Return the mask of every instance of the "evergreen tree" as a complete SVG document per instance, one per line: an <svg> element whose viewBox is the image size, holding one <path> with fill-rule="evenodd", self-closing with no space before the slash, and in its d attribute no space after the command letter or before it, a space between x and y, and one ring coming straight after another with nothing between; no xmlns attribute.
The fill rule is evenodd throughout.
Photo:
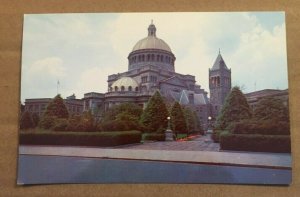
<svg viewBox="0 0 300 197"><path fill-rule="evenodd" d="M87 111L85 112L81 115L80 122L79 126L81 131L95 131L96 129L96 128L93 115L92 115L91 111Z"/></svg>
<svg viewBox="0 0 300 197"><path fill-rule="evenodd" d="M202 125L199 117L196 111L193 111L193 115L195 123L195 131L200 132L198 131L202 131Z"/></svg>
<svg viewBox="0 0 300 197"><path fill-rule="evenodd" d="M163 100L162 97L158 91L155 92L155 93L149 100L146 107L141 116L140 123L144 126L146 131L149 132L163 131L167 129L167 126L168 122L167 118L169 114L166 105Z"/></svg>
<svg viewBox="0 0 300 197"><path fill-rule="evenodd" d="M277 98L271 97L265 97L267 98L263 98L260 100L255 108L254 113L254 119L257 120L269 120L280 121L284 121L288 122L289 120L289 118L288 107L284 105L282 100Z"/></svg>
<svg viewBox="0 0 300 197"><path fill-rule="evenodd" d="M184 107L183 110L183 112L185 117L187 129L190 134L192 132L195 131L196 125L196 119L193 111L188 107Z"/></svg>
<svg viewBox="0 0 300 197"><path fill-rule="evenodd" d="M31 115L28 111L26 111L22 114L20 124L20 129L26 129L33 128L35 126Z"/></svg>
<svg viewBox="0 0 300 197"><path fill-rule="evenodd" d="M184 115L181 105L177 102L175 102L171 110L171 124L172 130L176 132L177 133L186 133L187 131L186 121Z"/></svg>
<svg viewBox="0 0 300 197"><path fill-rule="evenodd" d="M32 118L34 125L35 128L39 123L40 119L38 114L37 113L33 113L32 116Z"/></svg>
<svg viewBox="0 0 300 197"><path fill-rule="evenodd" d="M222 108L221 112L217 118L216 128L221 129L225 129L230 123L237 122L242 120L251 118L252 113L251 112L249 105L245 97L238 87L233 87L230 93L226 98L225 102Z"/></svg>
<svg viewBox="0 0 300 197"><path fill-rule="evenodd" d="M68 119L69 115L67 108L64 102L64 101L60 95L59 93L48 105L47 107L44 115L49 116L54 116L58 118L64 118Z"/></svg>
<svg viewBox="0 0 300 197"><path fill-rule="evenodd" d="M108 109L105 113L104 117L104 121L110 121L118 119L126 119L130 117L134 119L134 121L138 121L143 111L141 107L136 104L132 103L121 103L123 104L116 105Z"/></svg>
<svg viewBox="0 0 300 197"><path fill-rule="evenodd" d="M55 125L56 121L62 122L63 121L62 119L68 120L69 114L66 106L64 103L64 101L59 94L48 104L48 105L40 121L39 126L46 129L49 129Z"/></svg>

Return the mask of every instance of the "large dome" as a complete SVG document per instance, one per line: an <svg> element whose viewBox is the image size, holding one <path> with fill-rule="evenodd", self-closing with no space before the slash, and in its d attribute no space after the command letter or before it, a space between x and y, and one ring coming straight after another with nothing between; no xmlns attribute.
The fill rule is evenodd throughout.
<svg viewBox="0 0 300 197"><path fill-rule="evenodd" d="M140 40L134 46L132 51L135 51L145 49L158 49L166 51L171 52L171 50L167 43L163 41L163 40L156 37L156 27L152 23L148 28L148 35L147 37Z"/></svg>
<svg viewBox="0 0 300 197"><path fill-rule="evenodd" d="M135 44L132 51L135 51L145 49L157 49L164 50L170 52L171 52L171 50L169 46L163 40L158 38L154 36L149 36L143 39L142 39Z"/></svg>

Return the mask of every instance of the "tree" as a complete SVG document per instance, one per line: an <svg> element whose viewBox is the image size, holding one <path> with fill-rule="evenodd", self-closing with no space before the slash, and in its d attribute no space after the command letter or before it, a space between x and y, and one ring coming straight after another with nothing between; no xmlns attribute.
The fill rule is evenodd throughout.
<svg viewBox="0 0 300 197"><path fill-rule="evenodd" d="M199 132L202 131L202 125L199 117L196 111L193 111L193 113L195 124L195 131Z"/></svg>
<svg viewBox="0 0 300 197"><path fill-rule="evenodd" d="M166 130L168 122L167 118L169 114L166 105L163 100L162 97L158 91L155 92L155 93L149 100L146 107L141 116L140 123L144 126L146 131L149 132L153 132Z"/></svg>
<svg viewBox="0 0 300 197"><path fill-rule="evenodd" d="M26 111L22 114L20 124L20 129L26 129L33 128L35 126L31 115L28 111Z"/></svg>
<svg viewBox="0 0 300 197"><path fill-rule="evenodd" d="M190 133L194 131L195 131L196 125L196 119L193 111L188 107L184 107L183 110L183 112L185 117L187 129L188 132Z"/></svg>
<svg viewBox="0 0 300 197"><path fill-rule="evenodd" d="M63 119L67 120L69 116L69 114L66 105L65 106L64 101L61 97L59 93L48 105L39 124L40 127L47 129L49 129L54 126L56 122L60 122L65 121L61 119Z"/></svg>
<svg viewBox="0 0 300 197"><path fill-rule="evenodd" d="M238 87L233 87L230 93L226 98L225 102L217 119L216 127L219 129L225 129L231 123L251 118L252 113L251 112L249 105L245 97Z"/></svg>
<svg viewBox="0 0 300 197"><path fill-rule="evenodd" d="M68 119L69 115L67 108L64 102L64 101L60 95L59 93L48 105L47 107L44 115L49 116L54 116L58 118L64 118Z"/></svg>
<svg viewBox="0 0 300 197"><path fill-rule="evenodd" d="M34 127L35 127L39 124L40 118L38 114L37 113L33 113L32 116L33 124L34 122Z"/></svg>
<svg viewBox="0 0 300 197"><path fill-rule="evenodd" d="M266 120L283 121L288 122L289 120L289 118L288 107L284 105L282 100L277 98L271 97L265 97L260 100L255 108L253 116L255 117L252 117L256 120Z"/></svg>
<svg viewBox="0 0 300 197"><path fill-rule="evenodd" d="M113 106L106 111L104 117L104 121L110 121L115 120L118 118L119 120L123 118L122 117L126 119L125 116L129 116L135 120L133 121L137 121L139 120L143 110L142 109L141 107L136 104L132 103L121 103L121 104Z"/></svg>
<svg viewBox="0 0 300 197"><path fill-rule="evenodd" d="M180 133L186 133L187 131L187 127L186 122L183 111L181 105L177 102L176 101L172 107L171 112L171 126L173 131Z"/></svg>

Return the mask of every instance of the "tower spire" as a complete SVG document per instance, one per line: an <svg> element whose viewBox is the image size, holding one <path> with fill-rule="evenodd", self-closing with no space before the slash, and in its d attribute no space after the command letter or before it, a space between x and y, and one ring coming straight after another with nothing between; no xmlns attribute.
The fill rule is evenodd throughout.
<svg viewBox="0 0 300 197"><path fill-rule="evenodd" d="M219 49L219 55L220 53L220 47Z"/></svg>

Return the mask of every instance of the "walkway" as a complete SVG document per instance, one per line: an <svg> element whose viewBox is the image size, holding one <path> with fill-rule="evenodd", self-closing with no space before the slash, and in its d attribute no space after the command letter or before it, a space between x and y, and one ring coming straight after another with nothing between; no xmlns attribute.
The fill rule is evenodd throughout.
<svg viewBox="0 0 300 197"><path fill-rule="evenodd" d="M219 151L220 148L219 143L214 143L211 139L210 135L205 135L207 136L199 136L195 137L192 141L171 141L151 142L149 141L142 144L128 145L120 146L116 147L118 150L119 148L126 149L147 150L172 150L193 151Z"/></svg>

